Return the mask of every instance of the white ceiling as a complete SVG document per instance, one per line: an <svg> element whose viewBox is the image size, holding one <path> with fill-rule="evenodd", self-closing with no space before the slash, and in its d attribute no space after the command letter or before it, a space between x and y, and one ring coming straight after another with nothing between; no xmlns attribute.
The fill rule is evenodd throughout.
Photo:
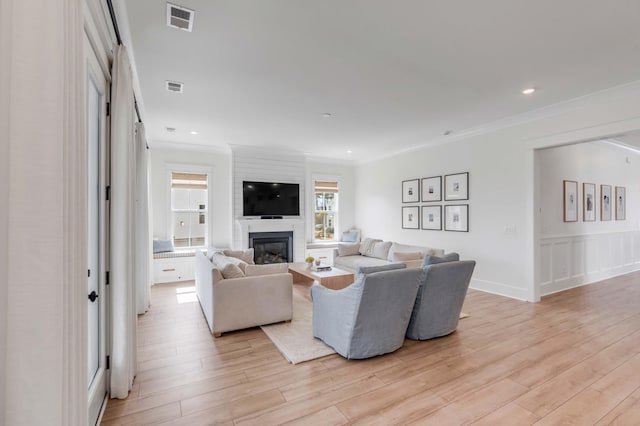
<svg viewBox="0 0 640 426"><path fill-rule="evenodd" d="M166 27L166 2L161 0L125 0L132 49L140 84L140 101L149 140L222 146L243 145L294 149L318 157L364 160L404 150L442 138L443 132L452 130L452 135L484 124L640 79L640 0L538 0L400 0L286 0L180 0L175 3L196 11L193 33ZM165 79L185 83L182 95L165 91ZM521 95L521 90L530 86L539 88L532 96ZM176 133L167 133L166 126L177 128Z"/></svg>

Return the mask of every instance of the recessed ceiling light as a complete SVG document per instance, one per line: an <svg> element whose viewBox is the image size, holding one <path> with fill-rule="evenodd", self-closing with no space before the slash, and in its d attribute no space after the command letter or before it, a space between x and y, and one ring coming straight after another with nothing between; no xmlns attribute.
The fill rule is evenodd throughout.
<svg viewBox="0 0 640 426"><path fill-rule="evenodd" d="M198 133L197 131L191 131L190 134L195 135L199 134Z"/></svg>
<svg viewBox="0 0 640 426"><path fill-rule="evenodd" d="M332 116L331 113L323 113L322 116L324 118L330 118Z"/></svg>
<svg viewBox="0 0 640 426"><path fill-rule="evenodd" d="M166 127L166 131L169 132L175 132L176 128L172 127Z"/></svg>
<svg viewBox="0 0 640 426"><path fill-rule="evenodd" d="M346 151L348 154L352 154L354 152L352 150L348 150Z"/></svg>
<svg viewBox="0 0 640 426"><path fill-rule="evenodd" d="M522 90L522 94L528 95L533 93L537 90L535 88L531 87L529 88L525 88L527 89Z"/></svg>

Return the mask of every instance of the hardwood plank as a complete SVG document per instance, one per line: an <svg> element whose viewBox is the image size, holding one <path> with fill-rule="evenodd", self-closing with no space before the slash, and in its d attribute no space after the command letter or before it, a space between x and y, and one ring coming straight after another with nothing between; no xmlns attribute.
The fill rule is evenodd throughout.
<svg viewBox="0 0 640 426"><path fill-rule="evenodd" d="M174 283L155 286L151 289L152 306L147 313L138 317L138 373L128 399L108 401L103 424L220 424L224 425L327 424L375 425L414 424L504 424L515 425L572 423L577 424L640 424L640 317L640 271L548 296L536 305L473 290L469 291L462 309L472 316L459 322L458 330L449 336L427 341L406 340L401 350L366 360L346 360L337 354L296 365L288 364L261 329L255 328L226 333L219 339L212 338L198 302L178 303L176 295L191 290L193 283ZM308 298L308 286L294 286L294 290Z"/></svg>

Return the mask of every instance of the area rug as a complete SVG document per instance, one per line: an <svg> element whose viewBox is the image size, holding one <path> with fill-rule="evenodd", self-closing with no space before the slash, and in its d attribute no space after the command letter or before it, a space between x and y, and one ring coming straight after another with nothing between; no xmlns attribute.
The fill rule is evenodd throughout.
<svg viewBox="0 0 640 426"><path fill-rule="evenodd" d="M261 328L272 341L287 361L293 364L296 364L336 353L332 348L328 346L320 340L313 337L312 326L312 303L304 297L294 292L293 295L293 318L291 322L287 323L280 323L263 326ZM465 313L460 313L460 320L469 316Z"/></svg>
<svg viewBox="0 0 640 426"><path fill-rule="evenodd" d="M293 364L297 364L306 361L330 355L336 352L320 340L313 337L312 326L312 302L295 292L293 294L293 318L291 322L287 323L279 323L260 327L272 341L287 361Z"/></svg>

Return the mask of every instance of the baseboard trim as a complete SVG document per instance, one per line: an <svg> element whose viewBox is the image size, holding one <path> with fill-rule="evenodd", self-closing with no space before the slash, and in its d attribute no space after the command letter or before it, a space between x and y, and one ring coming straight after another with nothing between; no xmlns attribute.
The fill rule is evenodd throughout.
<svg viewBox="0 0 640 426"><path fill-rule="evenodd" d="M502 296L524 301L528 301L527 296L527 290L523 288L517 288L501 283L484 280L472 279L470 284L470 288L481 291Z"/></svg>

